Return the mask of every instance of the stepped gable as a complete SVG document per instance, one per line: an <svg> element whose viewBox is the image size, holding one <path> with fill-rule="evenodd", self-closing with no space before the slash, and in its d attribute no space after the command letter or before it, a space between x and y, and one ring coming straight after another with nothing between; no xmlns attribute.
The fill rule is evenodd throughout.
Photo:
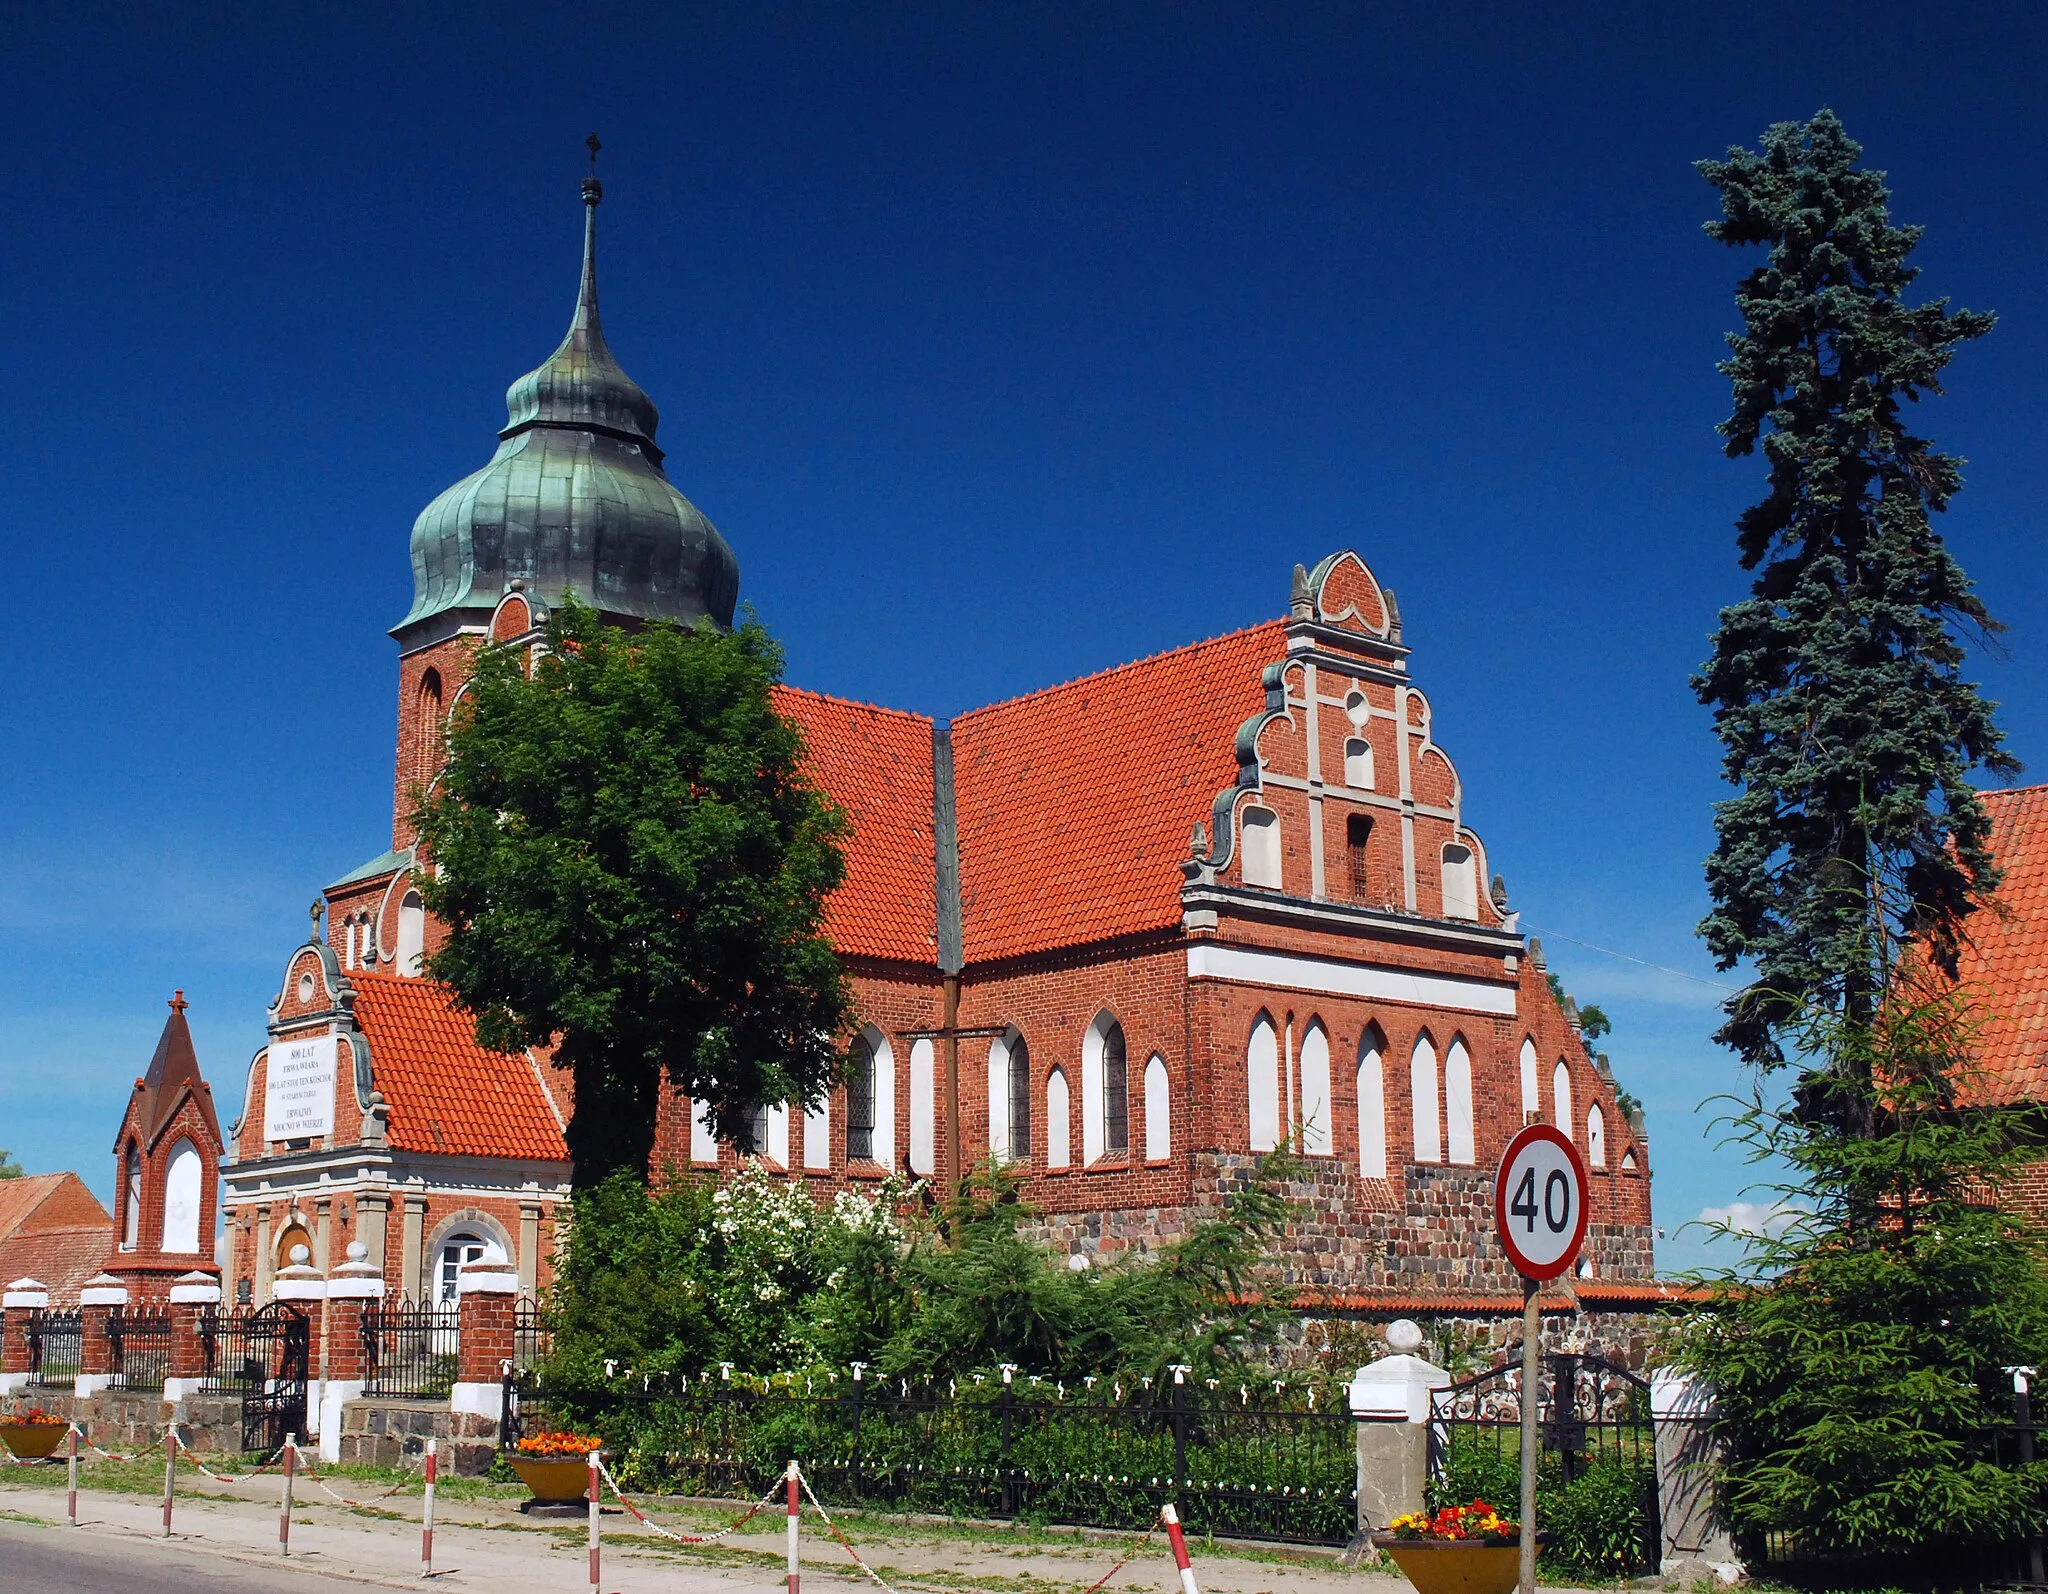
<svg viewBox="0 0 2048 1594"><path fill-rule="evenodd" d="M1965 919L1959 973L1961 987L1975 1009L1978 1027L1974 1045L1978 1074L1963 1084L1962 1097L1974 1106L2048 1100L2048 784L1980 794L1992 826L1991 846L2004 878L1993 900Z"/></svg>
<svg viewBox="0 0 2048 1594"><path fill-rule="evenodd" d="M454 1006L446 988L427 978L358 971L349 977L355 993L354 1019L369 1042L377 1088L391 1104L386 1137L396 1149L431 1154L567 1161L562 1122L538 1073L543 1066L526 1053L494 1053L477 1044L471 1018Z"/></svg>
<svg viewBox="0 0 2048 1594"><path fill-rule="evenodd" d="M1161 654L963 715L953 723L966 959L981 962L1176 926L1182 917L1181 870L1195 822L1207 822L1216 793L1238 781L1237 730L1262 704L1261 671L1285 653L1283 623L1277 620Z"/></svg>
<svg viewBox="0 0 2048 1594"><path fill-rule="evenodd" d="M937 958L933 813L933 724L923 716L783 686L774 689L774 707L802 730L806 746L804 764L812 779L847 811L853 831L845 843L847 878L827 902L826 925L836 948L845 955L931 964Z"/></svg>
<svg viewBox="0 0 2048 1594"><path fill-rule="evenodd" d="M112 1217L74 1172L59 1172L0 1181L0 1284L31 1277L49 1288L53 1304L70 1304L86 1281L98 1273L115 1241Z"/></svg>

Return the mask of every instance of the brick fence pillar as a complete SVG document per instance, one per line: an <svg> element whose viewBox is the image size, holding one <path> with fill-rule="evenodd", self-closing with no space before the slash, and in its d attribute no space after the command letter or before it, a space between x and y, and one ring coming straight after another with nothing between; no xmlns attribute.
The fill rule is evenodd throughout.
<svg viewBox="0 0 2048 1594"><path fill-rule="evenodd" d="M28 1383L30 1363L27 1329L31 1316L47 1308L49 1298L47 1288L32 1278L24 1277L11 1282L0 1296L0 1397L11 1394Z"/></svg>
<svg viewBox="0 0 2048 1594"><path fill-rule="evenodd" d="M177 1278L170 1289L168 1311L171 1335L169 1361L163 1392L166 1403L174 1404L197 1393L208 1370L204 1326L207 1315L219 1309L223 1293L220 1281L211 1274L195 1270Z"/></svg>
<svg viewBox="0 0 2048 1594"><path fill-rule="evenodd" d="M380 1307L386 1290L380 1266L368 1260L368 1246L360 1240L349 1243L346 1261L329 1275L326 1294L327 1369L322 1384L319 1428L321 1458L331 1462L339 1462L343 1407L350 1401L359 1399L365 1392L369 1361L362 1328L367 1314Z"/></svg>
<svg viewBox="0 0 2048 1594"><path fill-rule="evenodd" d="M120 1280L107 1273L101 1273L86 1283L79 1295L82 1322L80 1371L75 1382L75 1394L80 1400L119 1382L121 1376L108 1323L114 1312L127 1306L130 1298L128 1289Z"/></svg>
<svg viewBox="0 0 2048 1594"><path fill-rule="evenodd" d="M495 1424L501 1415L505 1369L513 1361L516 1306L520 1288L518 1275L496 1243L486 1246L483 1256L462 1266L458 1278L459 1327L458 1372L450 1399L451 1410L484 1418Z"/></svg>

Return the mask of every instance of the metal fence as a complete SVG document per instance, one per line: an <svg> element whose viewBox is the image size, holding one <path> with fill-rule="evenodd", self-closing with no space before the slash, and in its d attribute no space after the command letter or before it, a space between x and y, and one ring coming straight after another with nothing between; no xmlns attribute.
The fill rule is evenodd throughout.
<svg viewBox="0 0 2048 1594"><path fill-rule="evenodd" d="M1098 1386L1072 1391L997 1381L936 1388L842 1376L822 1388L745 1389L720 1379L558 1396L517 1375L508 1381L501 1443L515 1443L521 1432L573 1424L602 1433L628 1479L646 1489L741 1498L763 1493L793 1455L831 1498L892 1508L1142 1530L1170 1498L1192 1532L1322 1544L1347 1543L1356 1522L1356 1426L1344 1406L1280 1405L1269 1391Z"/></svg>
<svg viewBox="0 0 2048 1594"><path fill-rule="evenodd" d="M515 1305L514 1332L514 1366L520 1369L533 1369L548 1355L553 1337L546 1324L540 1303L530 1297L521 1297Z"/></svg>
<svg viewBox="0 0 2048 1594"><path fill-rule="evenodd" d="M83 1314L80 1310L62 1311L43 1310L30 1315L26 1328L30 1381L40 1385L72 1384L83 1369Z"/></svg>
<svg viewBox="0 0 2048 1594"><path fill-rule="evenodd" d="M259 1309L210 1309L201 1316L200 1329L205 1371L201 1377L201 1391L239 1396L242 1403L242 1435L245 1450L273 1451L288 1433L305 1434L310 1378L310 1319L291 1303L273 1302Z"/></svg>
<svg viewBox="0 0 2048 1594"><path fill-rule="evenodd" d="M111 1350L111 1366L127 1387L139 1389L162 1389L170 1366L172 1336L171 1317L167 1310L116 1308L108 1315L107 1332Z"/></svg>
<svg viewBox="0 0 2048 1594"><path fill-rule="evenodd" d="M401 1302L395 1306L365 1311L361 1328L366 1369L366 1392L404 1398L446 1398L457 1378L459 1345L459 1313L456 1306Z"/></svg>

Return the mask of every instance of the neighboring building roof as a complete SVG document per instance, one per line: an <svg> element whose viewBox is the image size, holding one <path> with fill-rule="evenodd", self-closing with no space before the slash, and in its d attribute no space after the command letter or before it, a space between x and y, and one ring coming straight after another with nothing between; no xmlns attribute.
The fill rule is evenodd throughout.
<svg viewBox="0 0 2048 1594"><path fill-rule="evenodd" d="M31 1277L46 1287L57 1304L72 1301L85 1282L100 1272L112 1253L114 1238L112 1218L75 1173L63 1172L0 1181L0 1284Z"/></svg>
<svg viewBox="0 0 2048 1594"><path fill-rule="evenodd" d="M471 1018L454 1007L448 990L430 979L358 971L349 977L356 994L353 1016L369 1042L375 1085L391 1105L387 1134L392 1146L421 1153L567 1161L568 1154L560 1123L532 1059L525 1053L493 1053L477 1044Z"/></svg>
<svg viewBox="0 0 2048 1594"><path fill-rule="evenodd" d="M1208 819L1216 794L1237 781L1236 732L1262 706L1261 670L1285 656L1284 622L1275 620L965 714L953 722L965 956L977 962L1174 926L1181 918L1179 863L1188 856L1192 826Z"/></svg>
<svg viewBox="0 0 2048 1594"><path fill-rule="evenodd" d="M1964 1099L1979 1105L2048 1101L2048 784L1980 794L1992 826L1991 842L2003 879L1993 900L1965 919L1959 973L1961 987L1975 1009L1977 1076L1964 1085Z"/></svg>
<svg viewBox="0 0 2048 1594"><path fill-rule="evenodd" d="M394 873L401 869L409 869L413 862L413 849L407 848L402 850L390 850L346 873L325 888L330 893L348 885Z"/></svg>
<svg viewBox="0 0 2048 1594"><path fill-rule="evenodd" d="M847 877L827 905L827 928L840 953L933 964L937 956L933 816L933 724L925 717L784 686L775 691L775 708L800 727L806 739L806 765L812 777L847 811L854 830L846 848Z"/></svg>

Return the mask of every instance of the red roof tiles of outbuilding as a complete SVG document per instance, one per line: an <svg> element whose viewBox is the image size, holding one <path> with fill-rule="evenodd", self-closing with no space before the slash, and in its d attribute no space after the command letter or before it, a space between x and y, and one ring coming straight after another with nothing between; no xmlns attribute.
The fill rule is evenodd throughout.
<svg viewBox="0 0 2048 1594"><path fill-rule="evenodd" d="M2003 877L1994 899L1966 919L1959 975L1964 994L1974 1008L1977 1076L1964 1084L1964 1098L1979 1105L2048 1100L2048 784L1981 794L1992 825L1992 847Z"/></svg>
<svg viewBox="0 0 2048 1594"><path fill-rule="evenodd" d="M841 954L934 963L937 955L933 821L933 723L922 716L784 686L776 689L775 708L800 728L806 741L806 766L813 779L847 811L853 828L846 846L847 878L826 904L827 929Z"/></svg>
<svg viewBox="0 0 2048 1594"><path fill-rule="evenodd" d="M392 1104L388 1135L393 1146L415 1152L563 1161L569 1157L562 1130L532 1059L523 1053L494 1053L477 1044L471 1018L454 1007L449 991L431 979L361 972L349 976L356 993L355 1018L370 1043L376 1086Z"/></svg>
<svg viewBox="0 0 2048 1594"><path fill-rule="evenodd" d="M1208 820L1215 795L1236 781L1235 733L1262 704L1261 669L1284 656L1283 622L1271 621L965 714L953 723L966 959L977 962L1168 927L1179 922L1181 874L1193 823Z"/></svg>

